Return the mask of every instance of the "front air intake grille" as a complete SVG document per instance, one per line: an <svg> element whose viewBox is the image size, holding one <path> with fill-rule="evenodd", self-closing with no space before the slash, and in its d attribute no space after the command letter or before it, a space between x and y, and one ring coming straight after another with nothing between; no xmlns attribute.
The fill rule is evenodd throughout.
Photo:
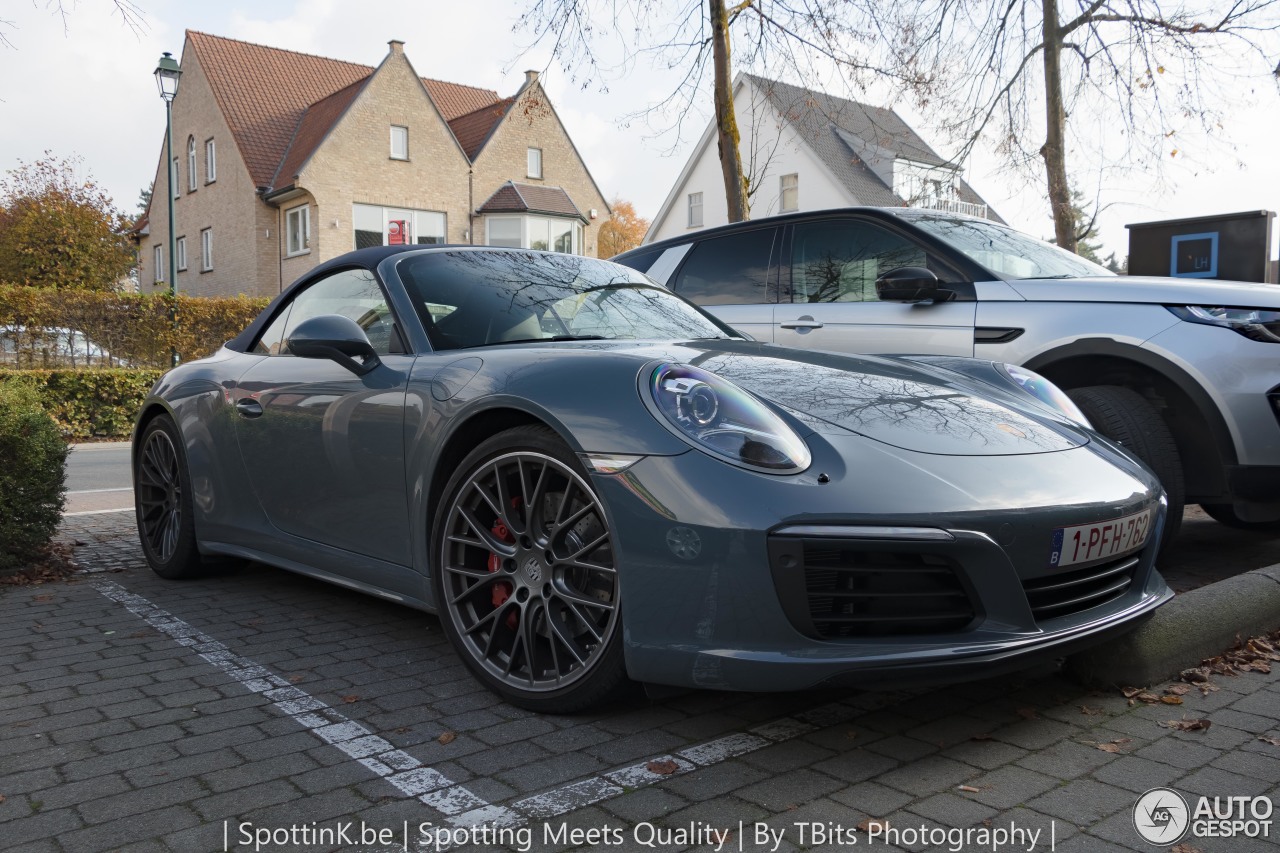
<svg viewBox="0 0 1280 853"><path fill-rule="evenodd" d="M1024 581L1023 585L1033 614L1037 621L1069 615L1112 601L1124 594L1133 581L1135 571L1140 561L1140 555L1132 555L1120 559L1088 568Z"/></svg>
<svg viewBox="0 0 1280 853"><path fill-rule="evenodd" d="M770 551L774 577L784 608L795 627L808 636L825 639L902 635L924 635L956 632L972 624L976 615L971 597L959 579L954 562L940 555L909 550L878 550L873 542L771 537Z"/></svg>

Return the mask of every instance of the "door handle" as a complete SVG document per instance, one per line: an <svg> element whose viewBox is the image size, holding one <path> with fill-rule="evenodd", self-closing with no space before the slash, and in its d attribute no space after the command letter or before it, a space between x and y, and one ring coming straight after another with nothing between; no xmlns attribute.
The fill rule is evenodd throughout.
<svg viewBox="0 0 1280 853"><path fill-rule="evenodd" d="M780 328L785 329L810 329L821 328L825 325L821 322L815 321L811 315L804 315L796 320L780 323Z"/></svg>
<svg viewBox="0 0 1280 853"><path fill-rule="evenodd" d="M257 400L245 397L239 400L235 403L235 407L238 413L247 418L255 418L263 415L263 409L261 405Z"/></svg>

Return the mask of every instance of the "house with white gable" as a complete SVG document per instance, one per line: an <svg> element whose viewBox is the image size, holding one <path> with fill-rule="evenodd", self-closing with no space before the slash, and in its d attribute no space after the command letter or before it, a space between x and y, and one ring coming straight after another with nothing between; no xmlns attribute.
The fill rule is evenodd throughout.
<svg viewBox="0 0 1280 853"><path fill-rule="evenodd" d="M743 168L751 183L750 207L753 218L782 213L864 205L924 207L962 213L1004 222L965 180L958 166L941 158L896 112L748 74L739 74L734 83L734 101L740 133ZM714 121L703 134L649 229L646 244L703 228L726 224L728 217Z"/></svg>

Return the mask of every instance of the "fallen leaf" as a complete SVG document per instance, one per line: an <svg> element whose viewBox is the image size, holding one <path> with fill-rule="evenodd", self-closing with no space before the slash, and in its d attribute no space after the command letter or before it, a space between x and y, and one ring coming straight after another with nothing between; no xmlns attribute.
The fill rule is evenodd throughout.
<svg viewBox="0 0 1280 853"><path fill-rule="evenodd" d="M1184 695L1190 691L1191 687L1186 684L1174 684L1166 687L1165 692L1166 694L1177 695L1179 696Z"/></svg>
<svg viewBox="0 0 1280 853"><path fill-rule="evenodd" d="M5 801L6 799L4 795L0 795L0 803L6 802Z"/></svg>
<svg viewBox="0 0 1280 853"><path fill-rule="evenodd" d="M882 832L888 829L889 825L887 821L882 819L869 818L857 824L857 829L863 832L868 832L874 827Z"/></svg>
<svg viewBox="0 0 1280 853"><path fill-rule="evenodd" d="M1204 683L1209 681L1208 673L1201 668L1193 668L1184 671L1180 674L1180 678L1184 681L1191 683Z"/></svg>
<svg viewBox="0 0 1280 853"><path fill-rule="evenodd" d="M301 675L293 675L288 677L289 683L294 684L300 683L304 680L305 676Z"/></svg>
<svg viewBox="0 0 1280 853"><path fill-rule="evenodd" d="M447 731L441 734L436 740L442 745L446 745L454 741L457 736L455 732Z"/></svg>
<svg viewBox="0 0 1280 853"><path fill-rule="evenodd" d="M958 790L969 793L979 793L981 789L968 785L958 785Z"/></svg>
<svg viewBox="0 0 1280 853"><path fill-rule="evenodd" d="M1139 688L1133 687L1125 687L1120 689L1122 694L1125 698L1133 698L1142 692Z"/></svg>
<svg viewBox="0 0 1280 853"><path fill-rule="evenodd" d="M410 727L403 726L395 729L393 731L398 734L402 734L406 733L410 731Z"/></svg>
<svg viewBox="0 0 1280 853"><path fill-rule="evenodd" d="M1086 705L1083 705L1079 707L1081 713L1088 716L1096 716L1104 713L1103 709L1099 707L1094 707Z"/></svg>
<svg viewBox="0 0 1280 853"><path fill-rule="evenodd" d="M1101 743L1096 745L1096 748L1110 754L1123 754L1123 750L1120 745L1109 743Z"/></svg>
<svg viewBox="0 0 1280 853"><path fill-rule="evenodd" d="M1170 853L1203 853L1200 849L1188 843L1184 842L1176 845L1170 849Z"/></svg>
<svg viewBox="0 0 1280 853"><path fill-rule="evenodd" d="M653 773L660 775L672 775L678 771L679 765L674 760L653 760L646 763L646 769Z"/></svg>
<svg viewBox="0 0 1280 853"><path fill-rule="evenodd" d="M49 601L53 599L53 594L43 594L39 595L33 596L32 600L38 602L45 602Z"/></svg>
<svg viewBox="0 0 1280 853"><path fill-rule="evenodd" d="M1211 721L1207 719L1184 719L1180 720L1170 720L1159 724L1160 726L1171 729L1181 731L1192 731L1207 730L1211 725Z"/></svg>
<svg viewBox="0 0 1280 853"><path fill-rule="evenodd" d="M1184 703L1180 695L1166 695L1159 698L1161 702L1168 705L1180 705Z"/></svg>
<svg viewBox="0 0 1280 853"><path fill-rule="evenodd" d="M1036 709L1028 707L1016 709L1016 713L1021 717L1028 720L1032 720L1039 719Z"/></svg>
<svg viewBox="0 0 1280 853"><path fill-rule="evenodd" d="M1158 695L1148 692L1141 692L1135 697L1140 701L1150 704L1156 703L1159 699Z"/></svg>
<svg viewBox="0 0 1280 853"><path fill-rule="evenodd" d="M1262 741L1274 746L1280 746L1280 737L1275 737L1259 735L1258 740Z"/></svg>
<svg viewBox="0 0 1280 853"><path fill-rule="evenodd" d="M359 701L361 697L352 693L351 695L346 695L342 697L343 702L349 704Z"/></svg>

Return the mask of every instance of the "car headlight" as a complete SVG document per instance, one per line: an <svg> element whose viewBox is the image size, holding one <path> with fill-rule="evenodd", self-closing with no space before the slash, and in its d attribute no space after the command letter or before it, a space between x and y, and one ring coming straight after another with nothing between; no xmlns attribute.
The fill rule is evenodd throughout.
<svg viewBox="0 0 1280 853"><path fill-rule="evenodd" d="M783 420L754 397L731 382L699 368L681 364L662 364L653 371L649 383L651 395L660 413L677 432L698 447L734 464L770 473L787 474L803 471L811 464L812 458L807 445Z"/></svg>
<svg viewBox="0 0 1280 853"><path fill-rule="evenodd" d="M1230 329L1253 340L1280 344L1280 310L1255 308L1239 308L1196 306L1165 306L1178 318L1187 322L1216 326Z"/></svg>
<svg viewBox="0 0 1280 853"><path fill-rule="evenodd" d="M1044 377L1024 367L1007 363L1002 365L1004 371L1014 384L1043 404L1087 428L1092 429L1092 425L1080 409L1063 390Z"/></svg>

